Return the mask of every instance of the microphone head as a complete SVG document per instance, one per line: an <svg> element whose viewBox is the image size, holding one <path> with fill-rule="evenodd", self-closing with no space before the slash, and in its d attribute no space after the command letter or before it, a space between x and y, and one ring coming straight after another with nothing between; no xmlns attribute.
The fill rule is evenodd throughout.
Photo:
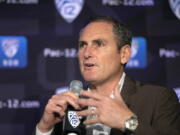
<svg viewBox="0 0 180 135"><path fill-rule="evenodd" d="M79 96L80 95L80 91L83 89L83 85L81 81L77 80L73 80L72 82L71 80L70 87L70 91L71 91L78 95Z"/></svg>

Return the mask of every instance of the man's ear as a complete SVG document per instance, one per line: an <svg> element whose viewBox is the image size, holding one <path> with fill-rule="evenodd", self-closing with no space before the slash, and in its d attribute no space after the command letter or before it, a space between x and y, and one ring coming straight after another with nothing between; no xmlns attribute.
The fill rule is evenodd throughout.
<svg viewBox="0 0 180 135"><path fill-rule="evenodd" d="M127 45L122 46L120 50L121 64L126 64L129 60L131 56L131 49L130 45L127 44Z"/></svg>

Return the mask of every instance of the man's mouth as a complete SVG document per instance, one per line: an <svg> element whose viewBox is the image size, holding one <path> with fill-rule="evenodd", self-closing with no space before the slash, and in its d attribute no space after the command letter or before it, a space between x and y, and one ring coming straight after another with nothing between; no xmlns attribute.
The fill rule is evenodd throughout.
<svg viewBox="0 0 180 135"><path fill-rule="evenodd" d="M95 64L91 63L84 63L85 70L86 69L87 69L91 68L95 66Z"/></svg>

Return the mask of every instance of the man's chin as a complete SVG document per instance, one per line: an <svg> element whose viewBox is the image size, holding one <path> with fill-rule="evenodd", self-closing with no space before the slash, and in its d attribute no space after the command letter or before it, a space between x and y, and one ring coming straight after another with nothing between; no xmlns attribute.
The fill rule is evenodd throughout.
<svg viewBox="0 0 180 135"><path fill-rule="evenodd" d="M87 82L91 83L96 81L96 79L92 77L86 76L88 77L84 76L84 80Z"/></svg>

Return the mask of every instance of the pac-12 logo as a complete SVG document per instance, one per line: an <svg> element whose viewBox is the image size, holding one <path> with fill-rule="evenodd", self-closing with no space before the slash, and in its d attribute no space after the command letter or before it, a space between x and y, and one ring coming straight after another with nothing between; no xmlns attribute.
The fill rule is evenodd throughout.
<svg viewBox="0 0 180 135"><path fill-rule="evenodd" d="M27 39L25 37L21 36L0 36L0 68L21 68L26 67L27 63Z"/></svg>
<svg viewBox="0 0 180 135"><path fill-rule="evenodd" d="M147 46L145 38L141 37L135 37L132 39L131 50L131 58L128 63L127 62L126 68L145 68L147 65Z"/></svg>
<svg viewBox="0 0 180 135"><path fill-rule="evenodd" d="M180 0L169 0L169 3L171 8L173 12L179 20L180 18Z"/></svg>
<svg viewBox="0 0 180 135"><path fill-rule="evenodd" d="M3 51L7 57L11 58L15 56L16 55L19 48L19 40L15 39L5 39L3 40L2 41L2 42L1 46Z"/></svg>
<svg viewBox="0 0 180 135"><path fill-rule="evenodd" d="M77 17L80 13L82 9L84 4L84 0L55 0L55 5L60 15L69 23L73 22Z"/></svg>
<svg viewBox="0 0 180 135"><path fill-rule="evenodd" d="M79 126L80 122L80 118L77 114L76 111L69 111L68 114L68 118L69 122L73 128L75 128Z"/></svg>

